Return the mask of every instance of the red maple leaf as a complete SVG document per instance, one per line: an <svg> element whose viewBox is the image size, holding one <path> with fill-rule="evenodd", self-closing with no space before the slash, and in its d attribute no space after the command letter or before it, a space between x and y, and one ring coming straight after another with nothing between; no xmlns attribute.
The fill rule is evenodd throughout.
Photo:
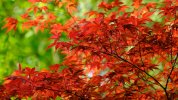
<svg viewBox="0 0 178 100"><path fill-rule="evenodd" d="M8 32L12 30L12 29L15 30L16 30L17 25L18 21L14 18L10 17L5 19L6 23L2 28L7 28L7 31L5 32Z"/></svg>

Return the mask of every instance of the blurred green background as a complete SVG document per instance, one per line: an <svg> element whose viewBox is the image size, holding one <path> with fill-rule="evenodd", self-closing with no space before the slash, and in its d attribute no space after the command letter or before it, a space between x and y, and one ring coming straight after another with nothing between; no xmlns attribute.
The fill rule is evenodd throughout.
<svg viewBox="0 0 178 100"><path fill-rule="evenodd" d="M0 85L3 81L4 77L5 77L11 74L14 70L18 68L18 64L21 63L23 67L34 67L38 70L45 68L48 69L48 66L56 63L60 63L63 59L64 56L55 51L54 48L46 49L48 45L52 42L48 38L50 37L49 30L44 30L46 31L42 32L35 33L34 29L32 28L28 30L22 31L22 27L20 25L18 26L16 31L11 31L7 34L5 29L2 29L2 26L5 24L4 19L8 17L13 17L19 19L17 20L21 20L20 14L21 16L29 6L30 8L30 3L26 0L0 0L0 21L1 19L0 26L0 77ZM85 17L83 14L90 10L97 10L97 6L96 5L102 0L78 0L78 10L79 10L76 14L76 15L81 17ZM48 8L58 16L57 21L64 23L67 19L71 18L70 17L64 8L65 7L59 8L57 7L53 4L49 4ZM122 0L126 5L130 5L132 4L131 0ZM159 2L163 0L143 0L143 2L152 1L154 1ZM63 40L67 37L63 36ZM108 1L112 1L114 0L110 0Z"/></svg>
<svg viewBox="0 0 178 100"><path fill-rule="evenodd" d="M49 30L44 30L46 31L42 32L35 33L34 29L32 28L29 30L22 31L22 29L20 25L18 26L16 31L11 31L7 34L5 29L2 29L2 26L5 24L4 19L8 17L13 17L19 19L17 20L21 20L20 15L24 13L26 9L30 6L30 3L25 0L0 0L0 17L1 21L0 26L1 27L0 34L0 83L2 83L4 77L10 75L13 71L14 70L18 68L18 63L21 63L23 67L34 67L38 70L44 68L48 69L48 66L56 63L60 63L62 60L63 56L54 51L54 49L47 49L47 47L51 42L48 38L50 37ZM58 19L62 21L61 22L66 20L68 17L64 11L64 9L59 9L54 11L59 12L58 15L62 17ZM51 7L50 5L51 9L55 9L52 5Z"/></svg>
<svg viewBox="0 0 178 100"><path fill-rule="evenodd" d="M46 31L42 32L35 33L35 30L32 28L28 30L22 31L22 28L19 24L16 31L11 31L8 33L6 33L6 29L2 29L5 23L5 18L9 17L13 17L18 19L20 21L22 20L20 15L21 15L29 8L31 4L26 0L0 0L0 21L1 19L0 26L0 77L0 83L1 85L5 77L9 75L16 69L18 69L18 64L20 63L24 67L34 67L38 70L40 70L44 68L47 69L50 65L61 62L64 56L55 51L54 48L47 49L47 47L52 41L48 39L50 37L49 30L44 30ZM96 6L99 2L100 1L96 2L95 0L79 0L79 5L78 9L81 11L75 14L78 16L82 16L82 14L91 9L97 9L97 6ZM57 17L57 21L64 23L67 19L71 18L70 17L64 8L65 7L59 8L57 7L53 4L49 4L48 6L50 10L56 14L58 18ZM64 39L66 38L65 35L61 38Z"/></svg>

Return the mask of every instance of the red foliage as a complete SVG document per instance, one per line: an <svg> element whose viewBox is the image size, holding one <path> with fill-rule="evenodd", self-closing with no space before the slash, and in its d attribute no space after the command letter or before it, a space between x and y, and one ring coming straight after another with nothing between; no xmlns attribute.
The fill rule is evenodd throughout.
<svg viewBox="0 0 178 100"><path fill-rule="evenodd" d="M90 16L86 19L79 19L71 15L77 3L73 0L65 0L61 2L57 0L55 1L58 5L65 4L68 11L72 18L63 25L59 23L55 22L56 16L51 13L45 13L51 17L45 19L42 17L38 17L34 21L27 15L22 16L27 20L24 24L30 27L35 25L39 29L50 28L51 37L54 41L49 47L55 46L56 49L60 49L66 56L64 60L61 64L57 64L50 66L50 71L37 71L34 69L26 68L15 71L13 75L7 78L4 84L1 88L1 98L9 98L13 96L20 98L32 97L34 100L43 99L55 98L59 95L65 99L80 100L87 99L106 99L110 100L117 99L156 99L161 100L167 99L169 100L178 98L178 77L176 76L178 73L178 61L177 63L178 55L178 22L177 1L167 0L159 4L165 5L158 8L156 3L142 4L141 0L134 0L133 6L134 10L130 12L125 12L125 9L129 8L128 6L124 5L118 0L114 0L111 2L102 2L98 5L102 12L96 11L91 11L87 13ZM160 18L165 19L161 22L155 22L149 18L157 11L159 11ZM62 32L66 33L71 40L66 42L59 40ZM45 3L54 1L39 0L28 0L34 3L37 2L43 2ZM66 66L68 67L60 71L61 66ZM152 26L147 26L148 22L152 24ZM39 10L33 10L34 14ZM45 11L48 12L48 9L45 7ZM160 67L161 64L164 67Z"/></svg>
<svg viewBox="0 0 178 100"><path fill-rule="evenodd" d="M6 23L2 28L7 28L7 32L8 32L13 29L14 29L15 31L16 27L18 21L15 19L10 17L5 19Z"/></svg>

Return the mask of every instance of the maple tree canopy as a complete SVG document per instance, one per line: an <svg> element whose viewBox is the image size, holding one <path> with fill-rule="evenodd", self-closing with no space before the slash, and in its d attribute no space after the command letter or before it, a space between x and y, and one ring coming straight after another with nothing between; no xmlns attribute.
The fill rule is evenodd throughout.
<svg viewBox="0 0 178 100"><path fill-rule="evenodd" d="M47 100L51 98L55 99L58 95L64 99L77 100L102 99L111 100L134 99L151 100L149 99L160 100L172 100L178 98L178 52L178 4L177 0L163 0L163 2L157 3L143 3L142 0L133 0L132 6L124 5L120 0L113 0L110 3L108 0L104 0L98 5L99 11L90 11L85 14L86 18L74 17L73 12L77 11L77 1L73 0L27 0L33 4L22 17L24 21L22 24L23 29L28 29L35 26L36 31L42 31L49 28L51 36L50 39L54 42L47 48L55 47L56 50L60 50L65 56L64 62L50 66L50 70L46 70L38 71L33 68L28 68L22 69L19 63L19 69L15 71L11 76L7 77L0 89L0 98L8 99L11 97L22 98L26 98L30 97L34 100ZM56 21L57 16L49 9L47 4L53 1L56 6L62 7L64 6L66 10L71 17L64 25ZM7 32L13 29L15 30L18 23L16 19L11 17L6 19L6 23L3 28L7 28ZM156 13L163 20L159 22L152 20L151 17ZM61 34L66 34L69 38L68 42L60 40ZM38 6L38 2L46 4L46 6ZM34 14L34 16L30 16L29 12Z"/></svg>

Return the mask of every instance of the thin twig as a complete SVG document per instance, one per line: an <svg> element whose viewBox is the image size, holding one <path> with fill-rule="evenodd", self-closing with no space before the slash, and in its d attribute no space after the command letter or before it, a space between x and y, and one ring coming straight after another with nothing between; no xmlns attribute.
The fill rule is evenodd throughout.
<svg viewBox="0 0 178 100"><path fill-rule="evenodd" d="M169 81L169 80L174 69L178 58L178 52L177 54L173 64L170 72L167 79L165 88L166 90L168 85Z"/></svg>
<svg viewBox="0 0 178 100"><path fill-rule="evenodd" d="M165 87L157 80L152 76L146 72L146 71L141 69L136 65L121 57L117 54L113 54L115 55L109 53L103 52L104 53L108 55L113 56L118 59L123 61L126 62L131 65L135 68L136 68L141 71L143 72L150 77L157 83L158 83L160 87L164 90L165 90Z"/></svg>

